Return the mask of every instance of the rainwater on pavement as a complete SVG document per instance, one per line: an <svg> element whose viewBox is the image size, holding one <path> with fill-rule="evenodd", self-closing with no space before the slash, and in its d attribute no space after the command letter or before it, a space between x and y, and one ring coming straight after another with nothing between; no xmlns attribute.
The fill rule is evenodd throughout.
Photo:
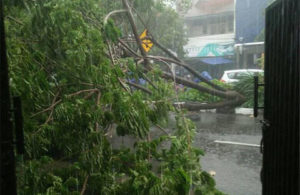
<svg viewBox="0 0 300 195"><path fill-rule="evenodd" d="M262 163L262 155L259 146L261 139L261 125L259 122L260 119L253 118L249 110L239 110L235 112L239 114L223 114L212 112L191 112L187 114L187 117L193 120L197 126L194 142L194 146L204 150L205 155L201 157L201 163L202 169L208 172L215 172L216 188L229 195L261 195L261 189L260 174ZM136 140L133 136L117 137L114 132L113 135L109 136L113 148L121 148L125 146L133 149L133 146ZM170 133L175 130L175 117L171 112L168 126L165 130ZM150 132L151 137L154 138L164 134L162 131L157 128L153 127ZM233 144L216 143L215 141L220 141L233 142ZM235 145L236 141L238 143L254 145L255 146ZM164 147L168 147L166 144Z"/></svg>
<svg viewBox="0 0 300 195"><path fill-rule="evenodd" d="M259 145L261 138L261 126L258 119L254 118L250 115L234 114L222 114L206 112L190 114L191 118L196 123L197 129L197 133L195 137L194 144L205 151L205 155L201 159L201 164L203 169L208 172L215 172L216 185L218 189L227 194L236 195L260 195L261 191L260 172L262 164L262 155L260 152L260 148L256 146L248 146L232 144L215 143L216 140L242 143L248 144Z"/></svg>

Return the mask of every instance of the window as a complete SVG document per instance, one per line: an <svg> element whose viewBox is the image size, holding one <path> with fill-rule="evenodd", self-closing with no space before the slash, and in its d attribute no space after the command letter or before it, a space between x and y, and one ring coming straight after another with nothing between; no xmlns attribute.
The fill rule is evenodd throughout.
<svg viewBox="0 0 300 195"><path fill-rule="evenodd" d="M206 16L208 17L187 21L186 23L188 27L187 29L188 33L188 36L192 37L199 36L203 36L208 34L212 35L229 33L233 32L233 23L234 18L233 17L233 12L232 14L213 16Z"/></svg>

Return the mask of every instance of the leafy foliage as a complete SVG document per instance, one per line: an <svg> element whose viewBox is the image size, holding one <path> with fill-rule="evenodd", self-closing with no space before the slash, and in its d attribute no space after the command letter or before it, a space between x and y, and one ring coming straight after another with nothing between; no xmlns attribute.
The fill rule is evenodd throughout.
<svg viewBox="0 0 300 195"><path fill-rule="evenodd" d="M249 108L253 108L254 104L254 80L253 76L249 75L243 77L236 83L235 83L233 88L237 91L245 96L247 100L246 101L242 106L243 107ZM264 89L263 87L259 87L258 90L258 102L259 106L263 106L264 96ZM264 78L263 76L259 74L258 77L259 78L258 81L260 83L264 83Z"/></svg>
<svg viewBox="0 0 300 195"><path fill-rule="evenodd" d="M142 33L146 28L149 33L155 37L155 39L163 45L175 52L176 52L179 57L183 57L185 53L182 46L187 43L187 39L185 35L185 31L183 27L183 20L174 9L170 6L175 4L175 0L158 0L160 1L152 0L135 0L129 3L133 5L134 16L138 16L136 18L137 29L139 33ZM131 27L126 17L119 17L115 22L116 26L118 26L122 31L122 36L132 35ZM108 11L119 9L122 5L121 1L103 0L103 4L108 8ZM149 55L157 54L161 55L162 54L158 48L154 47L150 49ZM192 0L182 0L181 3L185 10L188 8ZM136 44L131 44L131 46L137 48Z"/></svg>
<svg viewBox="0 0 300 195"><path fill-rule="evenodd" d="M221 100L220 98L206 93L202 93L197 90L188 88L183 91L179 91L179 99L183 101L195 101L204 102L206 103L217 102ZM230 89L233 88L229 85L219 81L220 80L214 79L212 82L226 89ZM205 86L210 87L206 84L201 82L200 84L203 86Z"/></svg>
<svg viewBox="0 0 300 195"><path fill-rule="evenodd" d="M147 83L148 88L153 90L152 95L146 95L126 85L125 81L132 77L139 78L142 74L132 58L117 59L113 64L107 56L108 50L106 42L114 42L122 34L129 34L123 27L122 32L116 27L121 25L123 19L117 20L115 25L110 19L105 27L101 22L107 12L121 5L117 1L93 0L88 1L82 0L38 0L7 3L5 8L6 18L8 54L10 67L10 83L13 95L21 96L24 107L26 154L18 157L17 169L19 194L80 194L82 190L87 194L186 194L198 185L202 191L214 193L215 191L213 179L202 171L199 162L202 151L192 147L195 126L178 111L173 108L169 100L174 98L172 84L161 79L159 71L155 69L147 74L154 84L159 87L155 90ZM180 35L175 32L183 26L178 25L175 12L155 1L147 1L153 10L144 14L149 14L169 12L173 14L168 17L161 16L161 19L171 20L168 26L173 29L166 40L174 39L173 49L184 42L178 42ZM177 131L171 136L164 136L151 140L146 139L153 124L166 123L169 110L177 113ZM113 149L107 135L114 130L121 136L131 135L136 138L135 149L124 148ZM145 9L140 1L135 1L138 11ZM159 169L155 170L154 161L158 164ZM132 75L127 74L132 70Z"/></svg>
<svg viewBox="0 0 300 195"><path fill-rule="evenodd" d="M114 24L113 20L109 19L107 23L104 27L104 37L105 35L106 39L108 39L115 43L117 42L117 38L121 36L121 32L120 31Z"/></svg>

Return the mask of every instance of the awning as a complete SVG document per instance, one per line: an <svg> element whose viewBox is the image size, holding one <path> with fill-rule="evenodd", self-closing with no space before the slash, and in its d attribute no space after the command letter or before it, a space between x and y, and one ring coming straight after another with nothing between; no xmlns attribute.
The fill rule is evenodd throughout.
<svg viewBox="0 0 300 195"><path fill-rule="evenodd" d="M232 63L232 60L227 59L222 57L212 57L210 58L201 58L200 60L203 62L207 64L214 65L225 64Z"/></svg>

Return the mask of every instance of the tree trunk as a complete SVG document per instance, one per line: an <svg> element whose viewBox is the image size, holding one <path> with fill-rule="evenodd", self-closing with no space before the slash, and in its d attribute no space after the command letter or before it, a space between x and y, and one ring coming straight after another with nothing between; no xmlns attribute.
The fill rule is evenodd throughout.
<svg viewBox="0 0 300 195"><path fill-rule="evenodd" d="M233 108L240 105L245 101L245 97L238 93L234 91L227 91L223 88L215 84L203 77L195 70L187 64L173 54L166 48L163 46L152 37L150 38L154 44L169 56L172 58L168 58L159 56L148 56L144 50L142 46L142 42L139 36L132 12L127 0L122 0L124 8L127 12L128 18L131 25L132 30L141 55L134 51L125 43L119 39L120 45L129 53L134 57L143 61L145 66L144 68L145 72L151 70L149 59L155 59L162 62L167 63L174 63L185 68L195 76L205 83L211 87L204 86L177 76L163 71L162 78L172 80L176 83L198 90L200 92L207 93L214 96L220 97L224 99L224 101L213 103L205 104L199 103L195 103L187 102L181 106L190 110L212 109L219 108ZM151 91L141 86L130 83L126 84L132 85L136 85L135 87L151 95Z"/></svg>

